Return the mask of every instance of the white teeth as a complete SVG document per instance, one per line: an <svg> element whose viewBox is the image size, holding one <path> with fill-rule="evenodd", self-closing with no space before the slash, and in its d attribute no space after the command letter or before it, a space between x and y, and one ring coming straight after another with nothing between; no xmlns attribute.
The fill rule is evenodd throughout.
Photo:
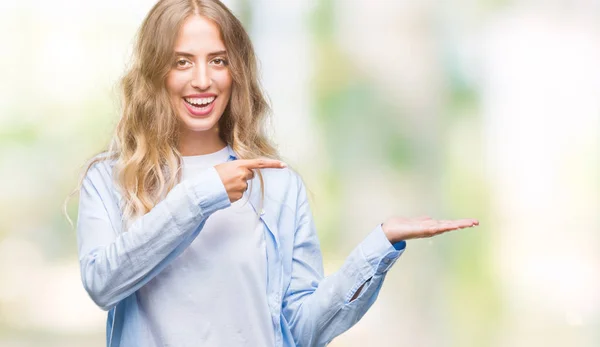
<svg viewBox="0 0 600 347"><path fill-rule="evenodd" d="M195 106L204 106L213 102L216 97L214 96L206 98L184 98L187 102L194 105Z"/></svg>

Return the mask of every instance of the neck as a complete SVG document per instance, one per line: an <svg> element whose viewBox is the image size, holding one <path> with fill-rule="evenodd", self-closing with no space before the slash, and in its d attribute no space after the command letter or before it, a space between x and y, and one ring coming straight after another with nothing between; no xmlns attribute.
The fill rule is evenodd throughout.
<svg viewBox="0 0 600 347"><path fill-rule="evenodd" d="M199 132L189 131L184 131L180 134L179 145L179 151L182 156L190 156L210 154L220 150L227 145L225 141L222 140L217 131L211 130Z"/></svg>

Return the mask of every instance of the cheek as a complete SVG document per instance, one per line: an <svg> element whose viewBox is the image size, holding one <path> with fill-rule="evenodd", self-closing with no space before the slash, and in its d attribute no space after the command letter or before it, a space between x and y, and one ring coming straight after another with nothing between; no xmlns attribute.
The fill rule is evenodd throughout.
<svg viewBox="0 0 600 347"><path fill-rule="evenodd" d="M223 73L218 75L217 78L218 83L220 91L224 93L229 93L231 89L232 83L232 79L231 75L229 71L224 71Z"/></svg>
<svg viewBox="0 0 600 347"><path fill-rule="evenodd" d="M181 91L185 85L185 80L183 75L181 74L174 73L170 73L167 77L165 81L165 86L167 90L167 92L171 95L178 95Z"/></svg>

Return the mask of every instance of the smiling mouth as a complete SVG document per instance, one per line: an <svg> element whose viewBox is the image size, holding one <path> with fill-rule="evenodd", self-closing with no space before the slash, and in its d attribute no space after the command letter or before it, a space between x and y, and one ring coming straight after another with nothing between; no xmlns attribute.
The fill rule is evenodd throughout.
<svg viewBox="0 0 600 347"><path fill-rule="evenodd" d="M205 98L183 98L184 101L189 105L194 108L201 110L207 109L209 106L213 104L216 99L216 95L211 97Z"/></svg>

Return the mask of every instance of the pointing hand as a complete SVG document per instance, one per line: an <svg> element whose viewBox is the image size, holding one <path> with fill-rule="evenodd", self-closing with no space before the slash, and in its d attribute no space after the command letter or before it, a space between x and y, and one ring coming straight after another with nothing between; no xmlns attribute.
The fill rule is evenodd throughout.
<svg viewBox="0 0 600 347"><path fill-rule="evenodd" d="M278 160L263 158L257 159L243 159L232 161L217 165L215 167L225 187L231 203L232 203L242 198L243 194L247 189L248 185L247 181L254 178L254 169L278 168L277 169L286 168L286 164Z"/></svg>

